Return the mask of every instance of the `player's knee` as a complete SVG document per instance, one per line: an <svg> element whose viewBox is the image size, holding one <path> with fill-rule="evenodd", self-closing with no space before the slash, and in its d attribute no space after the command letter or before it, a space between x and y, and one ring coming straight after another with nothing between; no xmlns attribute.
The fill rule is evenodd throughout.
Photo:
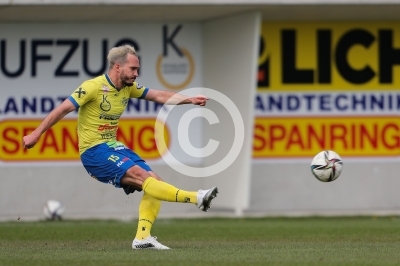
<svg viewBox="0 0 400 266"><path fill-rule="evenodd" d="M163 181L157 174L152 171L147 172L151 175L149 176L151 176L160 181Z"/></svg>
<svg viewBox="0 0 400 266"><path fill-rule="evenodd" d="M136 165L128 169L127 174L127 176L132 177L130 178L138 179L142 181L144 181L149 175L149 173L147 171L140 167Z"/></svg>

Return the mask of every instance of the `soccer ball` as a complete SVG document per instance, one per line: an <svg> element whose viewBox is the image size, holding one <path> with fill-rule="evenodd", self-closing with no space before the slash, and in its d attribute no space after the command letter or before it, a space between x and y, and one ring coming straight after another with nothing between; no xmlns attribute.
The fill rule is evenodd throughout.
<svg viewBox="0 0 400 266"><path fill-rule="evenodd" d="M48 200L43 207L43 212L47 219L50 220L61 220L62 218L62 214L64 213L65 209L65 208L62 203L56 200Z"/></svg>
<svg viewBox="0 0 400 266"><path fill-rule="evenodd" d="M336 180L340 175L342 171L343 163L341 158L336 152L329 150L325 150L317 154L313 159L311 163L311 170L314 176L319 180L323 182L330 182Z"/></svg>

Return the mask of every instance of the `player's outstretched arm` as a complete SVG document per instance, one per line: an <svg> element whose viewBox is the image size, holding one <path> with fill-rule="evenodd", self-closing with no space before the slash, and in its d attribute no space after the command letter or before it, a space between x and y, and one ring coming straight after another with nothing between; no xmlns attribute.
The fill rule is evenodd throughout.
<svg viewBox="0 0 400 266"><path fill-rule="evenodd" d="M201 95L198 95L194 97L191 97L177 93L169 91L165 91L150 89L144 98L144 99L155 102L165 104L165 103L173 105L188 104L192 104L196 105L205 106L207 101L209 98L205 96Z"/></svg>
<svg viewBox="0 0 400 266"><path fill-rule="evenodd" d="M54 125L66 115L76 109L72 102L68 99L67 99L56 108L49 113L49 114L42 122L32 133L28 135L23 137L23 144L24 148L28 149L33 148L43 133Z"/></svg>

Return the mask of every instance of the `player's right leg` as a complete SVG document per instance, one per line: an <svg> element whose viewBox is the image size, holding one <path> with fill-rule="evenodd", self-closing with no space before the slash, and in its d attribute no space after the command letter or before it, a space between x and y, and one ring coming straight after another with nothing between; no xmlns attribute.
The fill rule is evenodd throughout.
<svg viewBox="0 0 400 266"><path fill-rule="evenodd" d="M151 236L151 230L156 219L158 215L161 205L161 201L154 198L145 192L144 192L141 200L139 205L138 216L138 225L135 240L143 240ZM148 172L154 177L159 178L153 171Z"/></svg>
<svg viewBox="0 0 400 266"><path fill-rule="evenodd" d="M137 231L134 239L132 242L132 249L152 249L165 250L170 248L164 245L163 245L157 241L157 237L151 236L151 230L159 212L161 205L161 201L152 197L148 194L145 191L139 205L138 216L138 222ZM152 171L148 171L150 175L154 177L158 180L162 180ZM136 162L144 168L148 168L144 165L144 161L140 162Z"/></svg>

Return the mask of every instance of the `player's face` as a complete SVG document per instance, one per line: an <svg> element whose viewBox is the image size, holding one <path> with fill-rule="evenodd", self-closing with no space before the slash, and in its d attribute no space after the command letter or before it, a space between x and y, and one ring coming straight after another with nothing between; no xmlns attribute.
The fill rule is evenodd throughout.
<svg viewBox="0 0 400 266"><path fill-rule="evenodd" d="M140 66L139 64L139 60L137 56L130 54L128 54L126 63L122 66L121 67L120 78L122 82L125 86L132 86L138 75L138 71Z"/></svg>

